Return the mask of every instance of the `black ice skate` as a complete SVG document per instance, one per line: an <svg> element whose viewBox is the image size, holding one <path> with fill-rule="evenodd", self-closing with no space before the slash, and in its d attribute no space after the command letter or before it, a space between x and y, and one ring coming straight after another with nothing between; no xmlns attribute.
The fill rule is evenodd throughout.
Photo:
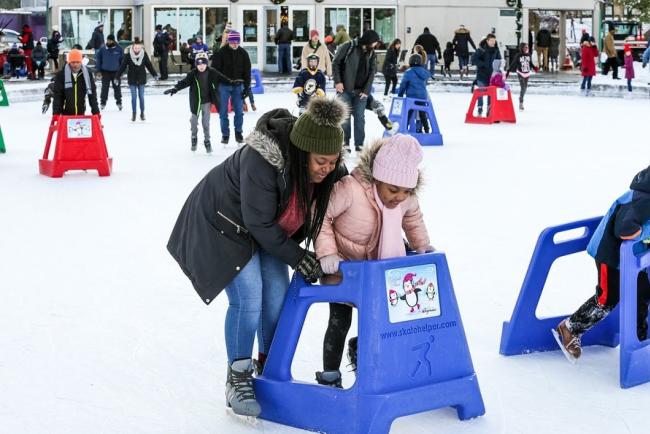
<svg viewBox="0 0 650 434"><path fill-rule="evenodd" d="M320 371L316 372L316 381L321 385L329 386L338 388L342 388L341 372L338 370L332 370L328 371Z"/></svg>
<svg viewBox="0 0 650 434"><path fill-rule="evenodd" d="M211 144L210 140L206 140L208 139L204 140L204 144L206 151L206 153L210 154L212 151Z"/></svg>
<svg viewBox="0 0 650 434"><path fill-rule="evenodd" d="M196 137L192 137L191 140L191 151L194 152L197 150L197 145L198 139Z"/></svg>

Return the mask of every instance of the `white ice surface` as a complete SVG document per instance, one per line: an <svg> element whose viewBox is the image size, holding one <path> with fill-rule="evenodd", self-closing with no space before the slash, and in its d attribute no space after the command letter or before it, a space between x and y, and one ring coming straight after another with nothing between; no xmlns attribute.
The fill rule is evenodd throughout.
<svg viewBox="0 0 650 434"><path fill-rule="evenodd" d="M72 172L57 180L37 174L50 117L40 116L40 103L23 103L0 109L0 122L9 153L0 156L0 433L292 433L300 431L263 421L255 429L226 414L223 395L226 366L223 324L227 302L224 295L206 308L164 246L186 196L200 179L234 149L218 146L220 135L216 115L212 127L215 156L190 153L187 94L147 97L147 122L129 122L130 100L126 91L124 112L118 112L112 100L103 116L104 130L115 170L110 178L100 178L94 173ZM505 358L498 354L502 321L509 319L538 234L544 227L602 214L614 198L626 189L633 175L650 162L647 139L641 134L648 119L648 101L530 95L516 125L467 125L463 123L469 94L432 94L446 146L424 149L427 184L420 198L434 246L446 252L486 409L486 416L461 423L451 408L400 419L392 425L394 433L647 433L650 384L623 391L618 385L618 349L589 346L576 366L569 365L560 351ZM569 313L594 291L594 266L585 254L560 261L552 274L539 311L548 314ZM319 306L310 313L294 366L294 377L310 381L320 365L322 336L326 325L327 309ZM259 112L245 115L245 130L250 132L261 111L281 105L293 108L293 96L271 92L257 97ZM381 134L381 124L368 112L368 140ZM354 378L346 372L345 383L349 385Z"/></svg>

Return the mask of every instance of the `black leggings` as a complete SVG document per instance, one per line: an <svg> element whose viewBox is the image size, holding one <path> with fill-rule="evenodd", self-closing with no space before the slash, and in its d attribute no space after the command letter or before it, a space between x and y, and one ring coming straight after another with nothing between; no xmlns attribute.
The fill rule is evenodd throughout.
<svg viewBox="0 0 650 434"><path fill-rule="evenodd" d="M323 366L325 371L334 370L339 370L341 364L346 338L352 322L352 306L338 303L330 303L330 313L327 331L325 334L323 346Z"/></svg>
<svg viewBox="0 0 650 434"><path fill-rule="evenodd" d="M384 96L387 96L392 82L392 93L395 93L396 85L397 87L397 82L398 80L397 75L388 75L384 74L385 78L385 87Z"/></svg>

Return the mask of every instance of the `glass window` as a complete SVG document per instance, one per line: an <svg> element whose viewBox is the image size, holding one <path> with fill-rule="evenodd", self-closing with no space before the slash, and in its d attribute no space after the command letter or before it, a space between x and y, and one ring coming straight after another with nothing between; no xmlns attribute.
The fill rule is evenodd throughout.
<svg viewBox="0 0 650 434"><path fill-rule="evenodd" d="M350 8L349 11L350 18L349 21L349 27L348 32L350 37L353 38L359 37L361 33L362 23L361 8Z"/></svg>
<svg viewBox="0 0 650 434"><path fill-rule="evenodd" d="M61 12L61 29L64 39L64 41L62 45L63 49L71 49L73 45L78 44L85 48L92 36L93 31L97 27L98 23L104 23L107 30L108 26L108 9L90 9L86 10L78 9L63 9Z"/></svg>
<svg viewBox="0 0 650 434"><path fill-rule="evenodd" d="M278 61L277 56L277 47L275 46L266 46L266 64L269 65L277 65Z"/></svg>
<svg viewBox="0 0 650 434"><path fill-rule="evenodd" d="M178 40L182 42L193 40L197 36L201 36L203 39L203 11L199 8L179 8L178 19Z"/></svg>
<svg viewBox="0 0 650 434"><path fill-rule="evenodd" d="M256 64L258 63L258 48L255 46L242 46L248 53L250 58L251 64L255 65Z"/></svg>
<svg viewBox="0 0 650 434"><path fill-rule="evenodd" d="M111 18L110 23L110 34L115 35L117 41L133 41L132 28L132 9L111 9L110 14Z"/></svg>
<svg viewBox="0 0 650 434"><path fill-rule="evenodd" d="M258 14L257 10L244 10L243 15L243 42L258 42L258 20L257 18ZM255 49L255 55L257 55L257 51Z"/></svg>
<svg viewBox="0 0 650 434"><path fill-rule="evenodd" d="M381 9L377 7L374 11L374 29L379 35L382 41L387 45L391 43L395 38L396 16L395 9L391 8Z"/></svg>
<svg viewBox="0 0 650 434"><path fill-rule="evenodd" d="M177 50L177 32L176 28L177 24L177 8L154 8L154 29L158 24L162 25L173 39L173 50Z"/></svg>
<svg viewBox="0 0 650 434"><path fill-rule="evenodd" d="M309 11L305 10L294 10L292 14L293 14L293 22L294 42L308 42L309 38L310 29L309 28Z"/></svg>
<svg viewBox="0 0 650 434"><path fill-rule="evenodd" d="M277 9L266 9L266 43L274 42L275 35L277 31L276 27L278 19L278 13ZM268 59L268 53L267 56Z"/></svg>
<svg viewBox="0 0 650 434"><path fill-rule="evenodd" d="M363 11L363 31L362 33L368 30L372 29L372 9L370 8L364 8Z"/></svg>
<svg viewBox="0 0 650 434"><path fill-rule="evenodd" d="M216 40L220 44L220 40L228 20L228 8L222 7L217 8L205 8L205 21L206 25L205 34L205 43L214 50L213 46L214 46Z"/></svg>
<svg viewBox="0 0 650 434"><path fill-rule="evenodd" d="M325 36L330 35L335 35L336 31L336 27L339 25L344 25L347 29L348 25L348 12L347 8L325 8Z"/></svg>

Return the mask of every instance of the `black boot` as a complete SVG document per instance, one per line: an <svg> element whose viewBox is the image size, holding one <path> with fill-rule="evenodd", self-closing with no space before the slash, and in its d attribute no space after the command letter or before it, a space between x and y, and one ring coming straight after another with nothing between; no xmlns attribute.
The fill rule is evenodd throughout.
<svg viewBox="0 0 650 434"><path fill-rule="evenodd" d="M135 122L136 118L136 113L134 112L133 111L131 121L134 122Z"/></svg>
<svg viewBox="0 0 650 434"><path fill-rule="evenodd" d="M316 380L320 385L324 385L338 388L342 388L341 374L339 370L331 371L316 372Z"/></svg>
<svg viewBox="0 0 650 434"><path fill-rule="evenodd" d="M195 152L197 148L197 144L198 140L196 137L192 137L191 140L191 151L194 152Z"/></svg>
<svg viewBox="0 0 650 434"><path fill-rule="evenodd" d="M353 337L348 340L348 350L347 355L348 357L350 370L356 373L357 369L358 339L357 337Z"/></svg>
<svg viewBox="0 0 650 434"><path fill-rule="evenodd" d="M205 139L207 140L204 140L204 145L206 149L206 151L209 155L212 152L211 143L209 139Z"/></svg>
<svg viewBox="0 0 650 434"><path fill-rule="evenodd" d="M239 145L243 145L244 143L244 141L243 134L239 132L235 132L235 136L237 144Z"/></svg>
<svg viewBox="0 0 650 434"><path fill-rule="evenodd" d="M221 144L226 145L229 143L229 136L223 136L222 135Z"/></svg>
<svg viewBox="0 0 650 434"><path fill-rule="evenodd" d="M141 121L145 121L146 120L144 112L143 111L140 115L140 117Z"/></svg>

